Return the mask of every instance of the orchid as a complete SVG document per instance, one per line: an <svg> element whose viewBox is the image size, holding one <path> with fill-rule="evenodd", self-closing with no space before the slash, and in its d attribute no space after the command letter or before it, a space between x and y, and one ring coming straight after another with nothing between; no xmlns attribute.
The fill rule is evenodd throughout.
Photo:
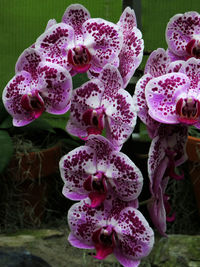
<svg viewBox="0 0 200 267"><path fill-rule="evenodd" d="M114 213L110 212L106 205L105 205L98 209L95 209L88 206L87 201L82 201L73 205L68 212L68 221L71 232L68 239L71 244L76 247L81 248L91 249L95 248L97 252L95 258L100 259L100 260L106 258L109 254L113 253L119 262L125 267L134 267L138 266L142 257L146 257L149 253L151 251L154 240L154 235L152 230L149 226L148 223L141 213L136 209L132 207L128 207L124 208L122 204L122 210L119 204ZM111 208L114 205L110 204Z"/></svg>
<svg viewBox="0 0 200 267"><path fill-rule="evenodd" d="M159 130L160 123L150 116L148 112L149 108L145 97L146 85L147 87L148 82L154 78L173 72L178 72L184 62L185 61L179 60L180 61L171 62L167 52L162 48L158 48L157 50L153 51L149 57L145 66L144 74L139 80L136 85L134 97L137 101L138 111L138 115L142 122L146 124L149 135L152 139L153 138L157 135L158 128Z"/></svg>
<svg viewBox="0 0 200 267"><path fill-rule="evenodd" d="M178 14L172 17L168 23L166 29L166 40L168 44L169 52L169 54L172 60L174 60L181 59L186 60L191 57L200 58L200 17L199 13L192 11L191 12L187 12L183 14Z"/></svg>
<svg viewBox="0 0 200 267"><path fill-rule="evenodd" d="M20 56L16 64L16 74L6 86L3 92L3 101L6 108L13 118L13 126L23 126L30 123L41 115L45 111L52 114L62 114L68 111L70 107L70 101L72 89L72 82L71 77L67 70L60 66L55 64L44 61L35 49L31 48L27 48Z"/></svg>
<svg viewBox="0 0 200 267"><path fill-rule="evenodd" d="M106 136L119 151L124 142L128 139L134 128L136 121L136 109L135 104L130 94L123 89L123 82L119 72L113 65L106 65L97 79L93 79L73 91L70 117L66 128L69 133L86 140L90 134L102 134L103 130L106 129Z"/></svg>
<svg viewBox="0 0 200 267"><path fill-rule="evenodd" d="M114 195L124 201L131 201L137 199L142 189L143 180L141 172L127 156L121 152L117 152L114 147L107 139L102 136L91 135L84 146L81 146L73 150L63 157L60 162L60 170L61 176L64 182L63 193L65 196L73 200L80 200L89 197L91 201L91 206L94 207L99 206L106 198L109 193Z"/></svg>
<svg viewBox="0 0 200 267"><path fill-rule="evenodd" d="M83 73L89 70L98 74L106 64L118 61L118 56L122 46L123 38L118 26L112 23L102 19L92 19L88 10L80 4L73 4L67 8L63 16L61 23L53 23L52 27L48 28L37 40L35 46L38 51L45 57L48 62L56 63L59 64L68 70L72 76L78 73Z"/></svg>
<svg viewBox="0 0 200 267"><path fill-rule="evenodd" d="M148 108L148 112L151 117L161 123L171 124L175 124L180 123L188 126L193 125L198 128L200 127L199 121L200 111L200 95L198 86L199 80L199 72L200 64L199 59L191 58L183 64L178 73L170 73L150 80L146 86L145 93Z"/></svg>

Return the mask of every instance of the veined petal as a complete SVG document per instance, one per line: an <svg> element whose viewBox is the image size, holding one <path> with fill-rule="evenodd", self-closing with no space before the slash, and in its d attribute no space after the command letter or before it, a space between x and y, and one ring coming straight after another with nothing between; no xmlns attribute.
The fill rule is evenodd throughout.
<svg viewBox="0 0 200 267"><path fill-rule="evenodd" d="M35 115L36 115L34 111L25 109L22 105L22 99L24 95L32 95L32 89L36 89L38 87L37 85L37 81L33 80L32 79L31 74L25 71L21 71L16 74L9 82L6 86L3 92L3 96L2 97L4 105L8 112L9 113L10 113L13 118L13 122L14 126L23 126L30 123L31 122L36 119Z"/></svg>
<svg viewBox="0 0 200 267"><path fill-rule="evenodd" d="M84 84L79 88L75 89L73 92L71 103L70 116L69 120L67 124L67 131L72 134L80 137L87 136L88 134L87 130L88 126L86 122L83 120L83 116L86 111L91 109L95 109L100 107L102 95L104 90L99 80L94 79L94 80L88 82Z"/></svg>
<svg viewBox="0 0 200 267"><path fill-rule="evenodd" d="M71 26L74 30L74 31L76 42L81 42L81 44L83 40L83 36L82 27L83 23L89 19L90 19L90 14L88 10L83 6L79 4L71 4L66 10L62 18L62 22L63 22Z"/></svg>
<svg viewBox="0 0 200 267"><path fill-rule="evenodd" d="M86 21L83 25L84 44L88 49L92 56L91 63L91 70L93 70L93 65L102 68L108 63L114 62L116 58L119 54L122 46L123 38L122 34L119 30L119 28L117 25L102 19L98 18L99 19L90 19Z"/></svg>
<svg viewBox="0 0 200 267"><path fill-rule="evenodd" d="M145 95L146 99L149 110L149 114L151 117L159 122L164 123L171 124L175 124L179 123L176 113L176 107L177 97L182 94L187 92L190 85L190 81L187 76L181 73L171 73L153 79L149 81L147 85L146 84Z"/></svg>
<svg viewBox="0 0 200 267"><path fill-rule="evenodd" d="M141 173L140 171L132 161L124 154L120 152L112 152L111 156L110 157L110 163L107 169L105 174L113 189L117 197L124 201L130 201L136 199L139 195L142 189L143 182L143 178Z"/></svg>
<svg viewBox="0 0 200 267"><path fill-rule="evenodd" d="M80 197L70 193L74 192L81 196L86 197L88 194L87 190L84 189L83 185L86 180L88 176L93 174L97 172L96 166L97 162L96 161L96 155L95 151L91 148L87 146L80 146L61 158L59 165L61 177L63 179L64 183L63 192L66 197L69 198L73 200L78 200L81 198Z"/></svg>
<svg viewBox="0 0 200 267"><path fill-rule="evenodd" d="M42 60L42 58L40 54L33 48L28 48L24 50L18 59L16 64L15 69L16 73L23 71L26 71L30 73L33 79L37 79L38 78L38 74L37 70L39 65Z"/></svg>
<svg viewBox="0 0 200 267"><path fill-rule="evenodd" d="M189 55L186 50L186 47L188 43L193 37L194 36L199 34L200 26L200 15L196 12L190 11L192 12L187 12L183 14L178 14L172 17L168 23L166 29L166 40L168 44L170 50L174 53L179 56L187 56Z"/></svg>
<svg viewBox="0 0 200 267"><path fill-rule="evenodd" d="M69 110L72 92L72 80L71 76L67 70L61 66L48 62L42 62L39 66L38 70L39 76L39 78L40 92L45 102L45 107L47 112L53 114L63 114L67 112Z"/></svg>
<svg viewBox="0 0 200 267"><path fill-rule="evenodd" d="M74 31L72 27L64 23L59 23L54 25L47 30L41 35L40 35L36 41L35 45L35 49L39 51L46 60L50 62L59 64L64 67L68 69L68 70L72 68L67 64L67 52L69 47L73 47L74 43Z"/></svg>
<svg viewBox="0 0 200 267"><path fill-rule="evenodd" d="M163 75L167 73L167 68L170 62L170 58L168 56L167 52L162 48L158 48L158 49L153 51L150 55L145 66L145 70L144 72L145 74L149 73L150 74L154 77L157 77Z"/></svg>
<svg viewBox="0 0 200 267"><path fill-rule="evenodd" d="M114 254L117 256L118 253L122 254L129 259L139 261L142 257L146 257L150 252L153 246L154 240L154 234L148 223L142 214L137 210L133 208L129 207L122 210L120 214L118 219L117 224L114 228L118 238L117 247L116 251L114 248Z"/></svg>

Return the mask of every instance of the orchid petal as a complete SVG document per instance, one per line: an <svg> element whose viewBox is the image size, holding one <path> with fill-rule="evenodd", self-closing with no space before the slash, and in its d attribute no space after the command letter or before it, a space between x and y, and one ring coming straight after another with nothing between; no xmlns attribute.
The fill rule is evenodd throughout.
<svg viewBox="0 0 200 267"><path fill-rule="evenodd" d="M68 222L71 232L75 238L79 240L82 243L89 247L94 246L94 244L92 238L93 233L99 228L103 227L102 226L106 225L106 218L107 218L102 210L103 209L92 208L89 206L87 201L82 201L80 202L75 204L69 209L68 214ZM71 243L72 245L75 243Z"/></svg>
<svg viewBox="0 0 200 267"><path fill-rule="evenodd" d="M172 17L168 23L167 25L166 32L166 40L168 44L170 50L174 53L179 56L187 56L188 54L186 50L186 45L188 44L188 40L192 39L193 37L194 36L199 34L200 30L200 17L198 13L196 12L190 11L192 12L187 12L183 14L178 14Z"/></svg>
<svg viewBox="0 0 200 267"><path fill-rule="evenodd" d="M118 56L122 46L123 37L117 25L114 24L105 20L98 18L100 19L90 19L86 21L83 25L83 29L84 43L87 48L88 46L89 52L90 52L92 56L91 63L91 70L93 70L93 65L102 68L108 63L110 63L114 61ZM95 72L95 67L94 70Z"/></svg>
<svg viewBox="0 0 200 267"><path fill-rule="evenodd" d="M67 62L67 51L68 47L73 47L74 41L74 31L72 27L64 23L59 23L54 25L47 30L41 35L40 35L36 41L35 45L35 49L38 50L45 59L50 62L59 64L69 70L71 69Z"/></svg>
<svg viewBox="0 0 200 267"><path fill-rule="evenodd" d="M124 89L127 85L130 79L133 75L136 69L140 64L142 60L143 55L144 43L142 37L142 35L139 29L137 29L135 13L134 10L133 10L128 7L127 7L122 14L118 23L118 24L120 28L123 33L123 42L122 49L119 55L120 64L119 65L119 70L121 75L123 79L123 83L124 83L123 87Z"/></svg>
<svg viewBox="0 0 200 267"><path fill-rule="evenodd" d="M14 126L23 126L30 123L31 122L36 118L35 116L36 114L30 110L24 109L21 104L22 98L25 95L31 95L31 91L30 84L32 84L33 88L37 88L37 83L35 83L32 79L31 75L27 72L25 71L21 71L23 72L18 72L9 82L4 89L2 98L6 109L7 109L8 113L10 113L13 118L13 122Z"/></svg>
<svg viewBox="0 0 200 267"><path fill-rule="evenodd" d="M154 240L154 234L148 223L141 213L137 210L129 207L122 210L119 216L117 224L114 229L116 232L118 239L118 248L120 248L120 254L122 254L129 259L139 261L142 257L146 257L150 252L153 246ZM118 251L115 252L115 248L113 252L117 254Z"/></svg>
<svg viewBox="0 0 200 267"><path fill-rule="evenodd" d="M71 97L72 91L72 81L71 76L68 71L61 66L49 62L41 63L38 69L39 77L39 83L41 88L40 91L45 103L45 107L47 112L53 114L63 114L67 112L69 110L70 106Z"/></svg>
<svg viewBox="0 0 200 267"><path fill-rule="evenodd" d="M94 245L88 245L82 242L78 239L71 233L70 233L68 237L68 240L71 245L78 248L83 249L94 249Z"/></svg>
<svg viewBox="0 0 200 267"><path fill-rule="evenodd" d="M176 113L176 104L177 98L182 94L187 92L190 85L190 81L187 76L181 73L170 73L172 74L167 74L153 79L148 82L145 93L147 104L149 108L149 114L151 117L159 122L164 123L171 124L175 124L179 123Z"/></svg>
<svg viewBox="0 0 200 267"><path fill-rule="evenodd" d="M88 10L83 6L79 4L71 4L66 10L62 18L62 22L63 22L71 26L74 30L76 41L77 42L82 42L83 40L83 36L82 27L83 23L89 19L90 19L90 14Z"/></svg>
<svg viewBox="0 0 200 267"><path fill-rule="evenodd" d="M30 73L33 79L37 79L38 78L38 74L37 70L39 65L42 60L42 58L40 54L33 48L28 48L24 50L18 59L16 64L15 69L16 73L23 71L26 71Z"/></svg>
<svg viewBox="0 0 200 267"><path fill-rule="evenodd" d="M170 60L166 52L163 48L158 48L158 49L153 51L150 55L145 66L144 74L150 73L153 77L157 77L166 74L166 70L170 62Z"/></svg>
<svg viewBox="0 0 200 267"><path fill-rule="evenodd" d="M71 101L70 117L68 121L67 126L66 128L69 133L79 137L83 136L87 136L88 134L87 130L88 126L84 121L83 119L83 115L87 110L94 109L100 107L101 100L103 92L103 89L101 84L100 81L96 80L92 80L82 85L81 87L74 90L73 93Z"/></svg>
<svg viewBox="0 0 200 267"><path fill-rule="evenodd" d="M64 183L63 192L66 197L71 199L74 200L79 200L83 195L84 199L88 194L88 191L84 189L83 185L88 176L93 174L96 173L96 163L95 152L92 148L85 146L81 146L73 150L66 155L62 157L59 164L61 177L63 179ZM72 194L72 192L74 192L77 194Z"/></svg>
<svg viewBox="0 0 200 267"><path fill-rule="evenodd" d="M168 67L167 68L167 73L175 72L179 72L179 71L184 64L186 62L182 60L177 60L175 61L170 63Z"/></svg>
<svg viewBox="0 0 200 267"><path fill-rule="evenodd" d="M53 25L57 24L56 20L54 19L50 19L47 24L46 27L45 31L52 27Z"/></svg>
<svg viewBox="0 0 200 267"><path fill-rule="evenodd" d="M143 181L142 173L140 171L132 161L124 154L120 152L112 152L111 156L110 157L110 163L105 174L109 181L117 197L124 201L130 201L136 199L139 195L142 189Z"/></svg>

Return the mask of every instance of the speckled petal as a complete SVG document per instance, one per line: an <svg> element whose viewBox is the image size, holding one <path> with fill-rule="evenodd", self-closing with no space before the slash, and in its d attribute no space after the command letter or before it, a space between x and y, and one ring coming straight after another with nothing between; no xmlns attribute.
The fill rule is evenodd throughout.
<svg viewBox="0 0 200 267"><path fill-rule="evenodd" d="M193 36L198 35L200 34L200 15L196 12L190 11L192 12L187 12L183 14L178 14L176 15L171 18L167 25L166 32L166 40L168 44L170 50L174 53L179 56L187 56L188 54L186 50L186 46L188 43L193 37Z"/></svg>
<svg viewBox="0 0 200 267"><path fill-rule="evenodd" d="M136 69L140 64L142 60L143 55L144 43L142 37L141 31L137 28L136 19L134 10L133 10L128 7L127 7L122 14L118 23L120 29L123 33L123 42L122 49L119 55L120 64L119 65L119 70L122 76L124 85L123 86L124 89L127 85L130 79L133 75Z"/></svg>
<svg viewBox="0 0 200 267"><path fill-rule="evenodd" d="M185 61L183 60L177 60L172 62L168 65L167 69L167 73L178 72L179 72L180 68L185 64Z"/></svg>
<svg viewBox="0 0 200 267"><path fill-rule="evenodd" d="M72 27L64 23L59 23L54 25L47 30L41 35L39 37L36 41L35 45L35 49L39 51L46 60L50 62L59 64L69 70L71 67L68 65L67 60L67 51L69 47L73 47L74 43L74 31Z"/></svg>
<svg viewBox="0 0 200 267"><path fill-rule="evenodd" d="M63 191L64 196L73 200L79 200L82 198L86 198L89 192L85 190L83 186L84 182L88 177L90 175L96 173L96 155L95 150L87 146L81 146L73 150L66 155L62 157L59 164L61 177L63 180L64 184ZM72 194L75 193L77 194Z"/></svg>
<svg viewBox="0 0 200 267"><path fill-rule="evenodd" d="M163 75L167 73L167 68L170 62L170 58L168 56L167 52L162 48L158 48L158 49L153 51L150 55L145 66L144 74L150 73L153 77L157 77Z"/></svg>
<svg viewBox="0 0 200 267"><path fill-rule="evenodd" d="M97 169L99 171L106 172L107 169L110 163L110 156L113 150L114 152L115 148L111 142L109 142L109 140L102 136L98 135L90 135L87 140L86 142L86 146L88 146L98 153L96 153Z"/></svg>
<svg viewBox="0 0 200 267"><path fill-rule="evenodd" d="M153 246L154 242L154 234L148 223L142 214L137 210L133 208L126 208L121 211L117 224L114 229L116 232L118 239L117 246L117 250L114 249L114 253L117 258L117 253L123 254L126 257L131 260L139 261L142 257L146 257L150 252Z"/></svg>
<svg viewBox="0 0 200 267"><path fill-rule="evenodd" d="M105 225L106 225L106 222L107 216L105 216L104 211L101 209L96 208L96 209L89 207L89 201L85 200L75 204L69 209L68 214L68 222L71 232L81 243L86 245L87 246L93 246L92 236L95 231ZM70 244L75 245L75 242Z"/></svg>
<svg viewBox="0 0 200 267"><path fill-rule="evenodd" d="M185 74L189 78L191 83L190 86L190 90L192 95L194 96L199 94L199 90L200 74L200 60L193 57L192 57L182 64L182 66L179 71L180 72Z"/></svg>
<svg viewBox="0 0 200 267"><path fill-rule="evenodd" d="M85 46L89 49L90 54L92 55L91 64L91 70L93 70L93 65L95 66L94 71L96 71L96 67L102 68L108 63L115 61L119 54L122 46L123 37L117 25L102 19L98 18L99 19L90 19L86 21L83 25L83 30L84 42Z"/></svg>
<svg viewBox="0 0 200 267"><path fill-rule="evenodd" d="M124 154L120 152L112 152L111 156L110 157L110 163L107 169L105 174L109 181L117 197L124 201L130 201L136 199L139 195L142 189L143 182L143 178L141 173L140 171L130 159Z"/></svg>
<svg viewBox="0 0 200 267"><path fill-rule="evenodd" d="M74 30L76 42L81 42L83 41L83 37L82 26L85 21L89 19L90 19L90 14L88 10L83 6L79 4L71 4L66 10L62 18L62 22L63 22L71 26Z"/></svg>
<svg viewBox="0 0 200 267"><path fill-rule="evenodd" d="M47 30L52 26L58 23L56 21L55 19L50 19L47 23L45 31Z"/></svg>
<svg viewBox="0 0 200 267"><path fill-rule="evenodd" d="M88 126L84 122L82 117L85 111L92 108L94 109L100 107L102 95L104 90L100 81L98 80L93 80L84 84L79 88L75 89L73 92L71 103L70 113L70 117L66 128L69 133L80 137L86 136L88 135L87 130L86 130Z"/></svg>
<svg viewBox="0 0 200 267"><path fill-rule="evenodd" d="M16 126L23 126L31 122L35 119L34 114L22 108L21 101L22 97L27 94L31 94L31 87L36 88L37 88L37 83L35 83L32 79L31 75L27 72L25 71L21 71L23 72L18 72L9 82L4 89L2 98L6 109L10 113L13 118L13 125Z"/></svg>
<svg viewBox="0 0 200 267"><path fill-rule="evenodd" d="M146 84L145 95L146 99L149 110L149 115L154 119L161 123L174 124L179 123L176 113L176 105L177 97L187 92L190 85L190 81L187 76L181 73L171 73L153 79L149 81L147 85Z"/></svg>
<svg viewBox="0 0 200 267"><path fill-rule="evenodd" d="M42 62L39 67L38 70L39 76L40 92L44 100L45 104L46 112L53 114L63 114L67 112L69 110L70 106L72 90L72 81L71 76L67 70L59 65L46 62Z"/></svg>
<svg viewBox="0 0 200 267"><path fill-rule="evenodd" d="M121 146L128 138L132 132L135 126L136 122L137 115L136 110L136 106L133 100L133 99L129 93L123 89L120 89L114 98L112 95L108 96L103 95L102 102L105 108L105 112L107 116L107 120L108 124L106 126L106 137L116 146Z"/></svg>
<svg viewBox="0 0 200 267"><path fill-rule="evenodd" d="M38 78L38 74L37 70L39 65L42 60L42 58L40 54L33 48L26 48L19 57L16 64L15 69L16 73L17 73L21 71L26 71L30 73L33 79L37 79Z"/></svg>

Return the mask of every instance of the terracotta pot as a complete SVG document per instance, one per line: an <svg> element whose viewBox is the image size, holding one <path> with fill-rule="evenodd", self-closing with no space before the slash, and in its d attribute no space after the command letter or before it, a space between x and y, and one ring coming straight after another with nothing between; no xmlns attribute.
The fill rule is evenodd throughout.
<svg viewBox="0 0 200 267"><path fill-rule="evenodd" d="M189 135L187 144L186 149L188 156L189 175L193 185L195 196L197 203L198 209L200 215L200 138L190 136Z"/></svg>
<svg viewBox="0 0 200 267"><path fill-rule="evenodd" d="M32 225L40 226L45 209L45 205L48 199L48 194L50 189L52 174L54 174L58 171L59 167L59 161L61 157L61 144L59 143L47 149L36 152L32 152L25 154L18 154L12 159L10 164L8 168L9 172L9 178L14 180L18 194L22 200L22 205L24 210L23 219Z"/></svg>

